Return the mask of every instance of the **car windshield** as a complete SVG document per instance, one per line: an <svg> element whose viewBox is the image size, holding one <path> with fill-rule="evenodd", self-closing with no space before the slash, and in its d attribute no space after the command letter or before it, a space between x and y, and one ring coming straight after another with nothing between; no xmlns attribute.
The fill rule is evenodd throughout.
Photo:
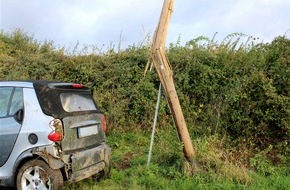
<svg viewBox="0 0 290 190"><path fill-rule="evenodd" d="M61 93L60 96L61 102L63 109L67 112L71 112L86 111L97 110L97 108L92 98L89 94L73 93L69 92L71 93Z"/></svg>

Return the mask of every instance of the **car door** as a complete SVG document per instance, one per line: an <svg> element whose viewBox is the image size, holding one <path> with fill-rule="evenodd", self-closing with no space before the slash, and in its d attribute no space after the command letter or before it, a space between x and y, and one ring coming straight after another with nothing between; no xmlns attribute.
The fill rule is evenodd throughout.
<svg viewBox="0 0 290 190"><path fill-rule="evenodd" d="M0 167L4 165L8 159L13 149L15 143L17 139L21 126L24 108L23 107L23 92L22 88L8 87L0 87Z"/></svg>

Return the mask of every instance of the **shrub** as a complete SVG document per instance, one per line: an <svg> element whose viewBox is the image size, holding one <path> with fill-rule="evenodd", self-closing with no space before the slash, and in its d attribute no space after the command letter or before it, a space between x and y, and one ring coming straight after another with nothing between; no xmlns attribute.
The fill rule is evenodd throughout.
<svg viewBox="0 0 290 190"><path fill-rule="evenodd" d="M176 87L187 123L189 130L193 136L217 135L228 140L232 146L244 151L240 156L249 163L252 156L270 146L274 147L266 155L277 163L284 163L288 161L281 157L289 158L290 104L290 40L284 36L278 37L268 44L256 43L251 39L239 46L241 34L229 35L230 40L218 44L213 40L203 37L191 40L184 46L170 44L168 51L168 58L173 70ZM155 72L143 75L147 60L147 56L149 47L145 46L136 47L132 46L124 50L117 52L111 49L106 52L96 52L85 54L69 54L65 52L64 48L58 49L54 47L52 42L40 43L18 29L10 34L0 32L0 80L37 79L56 80L82 83L89 86L93 89L95 99L108 118L109 133L116 133L135 130L149 131L152 125L159 82ZM165 130L173 124L166 100L163 95L158 118L159 128ZM230 41L235 36L237 40Z"/></svg>

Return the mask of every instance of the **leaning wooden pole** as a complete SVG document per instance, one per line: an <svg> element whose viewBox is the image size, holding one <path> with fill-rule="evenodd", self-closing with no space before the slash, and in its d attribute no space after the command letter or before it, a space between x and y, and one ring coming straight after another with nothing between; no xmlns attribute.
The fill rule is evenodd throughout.
<svg viewBox="0 0 290 190"><path fill-rule="evenodd" d="M183 150L185 158L192 163L194 163L195 153L191 140L180 104L175 87L173 77L173 73L171 69L165 54L165 42L166 38L171 15L173 11L174 0L165 0L163 6L159 22L155 32L152 44L150 48L149 57L149 63L151 62L154 66L156 70L165 92L169 103L178 134L182 144L183 144ZM148 68L149 64L147 64L146 71Z"/></svg>

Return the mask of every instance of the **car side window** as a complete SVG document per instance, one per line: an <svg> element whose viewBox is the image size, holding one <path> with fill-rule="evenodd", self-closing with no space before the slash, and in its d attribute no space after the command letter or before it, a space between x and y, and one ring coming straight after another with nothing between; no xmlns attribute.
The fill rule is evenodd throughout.
<svg viewBox="0 0 290 190"><path fill-rule="evenodd" d="M8 113L9 104L13 90L13 87L0 87L0 117L5 117L9 114Z"/></svg>
<svg viewBox="0 0 290 190"><path fill-rule="evenodd" d="M23 109L23 93L22 88L15 88L12 98L11 105L9 110L9 114L10 116L15 114L18 110Z"/></svg>

